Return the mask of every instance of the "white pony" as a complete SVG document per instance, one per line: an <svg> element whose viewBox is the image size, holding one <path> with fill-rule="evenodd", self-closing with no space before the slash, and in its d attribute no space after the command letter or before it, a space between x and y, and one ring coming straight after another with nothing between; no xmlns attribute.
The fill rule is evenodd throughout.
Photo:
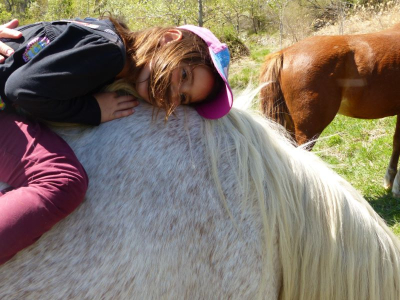
<svg viewBox="0 0 400 300"><path fill-rule="evenodd" d="M233 109L229 115L217 121L206 121L189 108L181 108L165 123L162 117L152 119L152 108L142 102L133 116L92 128L59 129L60 134L69 142L84 165L91 181L85 202L70 216L58 224L35 244L20 253L0 268L0 299L222 299L383 300L400 300L400 242L366 201L345 181L333 172L313 154L293 146L271 122L240 109Z"/></svg>

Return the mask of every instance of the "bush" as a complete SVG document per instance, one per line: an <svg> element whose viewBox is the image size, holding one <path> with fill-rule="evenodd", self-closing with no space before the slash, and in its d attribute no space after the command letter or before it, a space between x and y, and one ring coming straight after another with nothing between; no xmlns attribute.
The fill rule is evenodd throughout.
<svg viewBox="0 0 400 300"><path fill-rule="evenodd" d="M250 56L250 52L249 48L245 45L243 41L239 40L241 39L232 33L226 32L222 38L221 37L222 42L226 43L228 46L231 54L232 60L238 59L239 58L246 57Z"/></svg>

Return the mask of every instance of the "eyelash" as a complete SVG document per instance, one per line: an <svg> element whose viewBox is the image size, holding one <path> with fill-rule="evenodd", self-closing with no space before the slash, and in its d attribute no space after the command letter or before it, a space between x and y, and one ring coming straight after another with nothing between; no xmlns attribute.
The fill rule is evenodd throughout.
<svg viewBox="0 0 400 300"><path fill-rule="evenodd" d="M187 79L188 75L185 69L186 68L182 68L182 81Z"/></svg>
<svg viewBox="0 0 400 300"><path fill-rule="evenodd" d="M182 72L181 79L182 82L188 79L188 73L185 68L182 68ZM187 104L187 98L185 94L180 94L180 103L183 104Z"/></svg>
<svg viewBox="0 0 400 300"><path fill-rule="evenodd" d="M180 94L180 100L181 104L187 104L186 101L187 103L186 95L184 94Z"/></svg>

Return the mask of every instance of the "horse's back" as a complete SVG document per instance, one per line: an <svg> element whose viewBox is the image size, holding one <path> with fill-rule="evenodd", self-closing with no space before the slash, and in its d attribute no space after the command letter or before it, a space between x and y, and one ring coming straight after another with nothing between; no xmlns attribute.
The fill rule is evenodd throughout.
<svg viewBox="0 0 400 300"><path fill-rule="evenodd" d="M284 68L288 74L293 73L292 78L299 80L298 75L307 72L307 77L305 81L329 79L343 79L357 77L371 77L374 71L379 72L386 71L400 67L400 30L395 28L400 28L400 23L397 26L383 31L365 34L347 35L315 36L307 38L292 45L281 51L285 61ZM400 75L394 74L393 75L400 77Z"/></svg>
<svg viewBox="0 0 400 300"><path fill-rule="evenodd" d="M259 289L262 266L262 246L259 241L260 231L258 220L246 216L247 212L240 212L240 200L232 183L232 175L227 169L222 177L222 185L234 218L242 220L239 225L232 222L220 200L210 173L201 132L201 119L190 108L186 111L188 118L183 118L183 110L178 110L178 117L172 116L166 124L163 120L152 122L152 109L143 103L133 116L105 124L93 129L73 129L60 132L67 139L86 168L90 179L90 185L85 202L70 216L58 224L34 245L19 254L0 268L0 299L254 299ZM269 283L266 292L267 299L277 298L279 284L277 266L272 266L266 277Z"/></svg>

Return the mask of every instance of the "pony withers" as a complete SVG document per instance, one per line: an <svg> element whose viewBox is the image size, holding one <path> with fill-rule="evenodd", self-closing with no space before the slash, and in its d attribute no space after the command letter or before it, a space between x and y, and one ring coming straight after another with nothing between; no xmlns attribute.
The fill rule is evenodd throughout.
<svg viewBox="0 0 400 300"><path fill-rule="evenodd" d="M298 144L309 143L307 148L311 149L321 133L331 122L337 113L350 117L366 119L376 119L397 115L397 124L393 139L393 150L384 180L384 186L388 188L392 187L393 195L400 197L400 176L397 172L397 166L400 153L400 126L399 122L400 106L400 23L392 28L377 33L339 36L316 36L308 38L280 51L267 56L261 70L260 80L265 86L260 92L261 109L265 115L277 121L287 129Z"/></svg>
<svg viewBox="0 0 400 300"><path fill-rule="evenodd" d="M152 106L141 103L133 116L107 123L95 128L62 128L56 129L70 144L87 171L90 181L87 197L80 207L31 246L0 267L0 299L183 299L354 300L400 300L400 242L362 196L311 152L295 147L278 130L276 124L246 111L234 108L227 116L218 120L204 120L191 107L179 107L166 123L163 116L154 114Z"/></svg>

